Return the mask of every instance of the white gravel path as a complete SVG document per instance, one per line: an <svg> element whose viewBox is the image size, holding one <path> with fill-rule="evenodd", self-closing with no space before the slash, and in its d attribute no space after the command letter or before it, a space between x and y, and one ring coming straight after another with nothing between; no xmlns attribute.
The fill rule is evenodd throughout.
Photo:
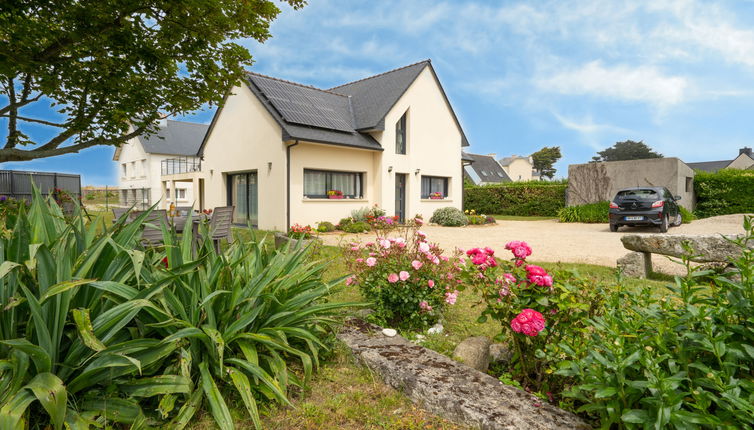
<svg viewBox="0 0 754 430"><path fill-rule="evenodd" d="M456 248L468 249L473 247L488 246L500 252L508 241L520 240L528 242L533 250L531 261L584 263L615 267L617 259L629 252L623 247L620 237L627 233L658 233L657 228L623 227L616 233L609 232L608 224L561 223L556 220L542 220L540 221L500 221L495 225L458 227L454 228L426 225L421 229L427 234L430 241L434 242L447 251ZM678 227L671 227L667 234L736 234L743 233L743 215L727 215L695 221ZM327 245L336 245L343 242L366 241L373 239L373 234L346 235L333 233L320 236ZM654 257L655 270L667 273L678 273L679 266L661 257Z"/></svg>

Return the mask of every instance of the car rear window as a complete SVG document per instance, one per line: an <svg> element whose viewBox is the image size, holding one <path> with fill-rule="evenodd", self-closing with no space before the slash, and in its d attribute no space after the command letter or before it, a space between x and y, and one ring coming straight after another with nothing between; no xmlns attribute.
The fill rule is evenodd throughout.
<svg viewBox="0 0 754 430"><path fill-rule="evenodd" d="M656 190L648 189L639 189L635 190L627 190L618 192L616 198L619 199L624 199L629 198L633 199L650 200L655 200L659 199L659 195Z"/></svg>

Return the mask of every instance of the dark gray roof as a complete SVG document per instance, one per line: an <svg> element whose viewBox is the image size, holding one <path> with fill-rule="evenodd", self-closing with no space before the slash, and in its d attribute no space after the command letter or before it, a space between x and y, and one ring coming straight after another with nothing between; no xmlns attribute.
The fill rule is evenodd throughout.
<svg viewBox="0 0 754 430"><path fill-rule="evenodd" d="M357 129L382 129L381 124L385 116L430 61L427 60L333 88L329 90L352 98L354 114Z"/></svg>
<svg viewBox="0 0 754 430"><path fill-rule="evenodd" d="M148 153L167 154L171 155L192 156L196 156L209 126L210 125L171 120L167 120L166 125L159 128L156 134L148 136L139 136L138 138L144 149Z"/></svg>
<svg viewBox="0 0 754 430"><path fill-rule="evenodd" d="M714 173L718 171L727 167L733 160L723 160L721 161L698 162L690 163L686 163L689 167L695 170L700 170Z"/></svg>
<svg viewBox="0 0 754 430"><path fill-rule="evenodd" d="M511 182L510 178L493 156L467 153L466 155L473 161L470 166L466 166L466 170L471 169L475 175L469 172L469 176L473 178L475 183L496 183Z"/></svg>
<svg viewBox="0 0 754 430"><path fill-rule="evenodd" d="M462 161L473 162L474 160L470 155L465 152L462 152L461 159Z"/></svg>
<svg viewBox="0 0 754 430"><path fill-rule="evenodd" d="M349 96L351 98L356 126L357 130L384 130L384 118L390 110L424 69L428 66L436 81L462 135L462 146L469 146L468 141L443 88L429 60L425 60L413 64L332 88L328 91Z"/></svg>
<svg viewBox="0 0 754 430"><path fill-rule="evenodd" d="M349 97L316 88L253 73L247 72L247 80L249 87L259 98L283 130L282 140L301 140L339 145L374 150L383 150L378 142L370 135L356 131Z"/></svg>

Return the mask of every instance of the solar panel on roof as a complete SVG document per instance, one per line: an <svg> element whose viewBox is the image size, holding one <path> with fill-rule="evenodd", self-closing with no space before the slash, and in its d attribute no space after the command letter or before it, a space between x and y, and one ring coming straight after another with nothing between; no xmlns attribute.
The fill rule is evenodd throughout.
<svg viewBox="0 0 754 430"><path fill-rule="evenodd" d="M348 102L344 97L325 93L317 90L298 86L270 79L256 78L254 80L286 122L349 132L353 130L350 111L347 106Z"/></svg>

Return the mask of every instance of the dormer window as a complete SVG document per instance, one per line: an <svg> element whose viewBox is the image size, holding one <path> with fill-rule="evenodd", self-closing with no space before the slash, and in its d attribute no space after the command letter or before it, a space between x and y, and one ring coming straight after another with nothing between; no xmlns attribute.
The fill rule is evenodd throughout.
<svg viewBox="0 0 754 430"><path fill-rule="evenodd" d="M406 154L406 117L407 113L404 113L400 120L396 124L396 154Z"/></svg>

